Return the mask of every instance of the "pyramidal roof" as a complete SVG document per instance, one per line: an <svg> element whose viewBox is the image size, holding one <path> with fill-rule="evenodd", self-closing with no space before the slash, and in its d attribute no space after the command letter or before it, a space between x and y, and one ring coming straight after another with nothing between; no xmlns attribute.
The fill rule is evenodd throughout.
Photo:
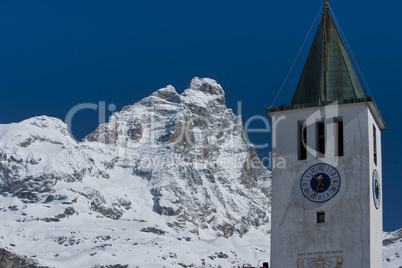
<svg viewBox="0 0 402 268"><path fill-rule="evenodd" d="M270 117L272 113L289 110L331 105L335 103L341 105L355 103L366 103L379 127L382 131L386 128L385 123L372 97L366 97L363 91L336 27L329 11L328 0L324 0L324 9L319 26L307 59L292 101L290 105L285 105L277 107L271 106L265 110Z"/></svg>
<svg viewBox="0 0 402 268"><path fill-rule="evenodd" d="M335 25L328 8L328 2L325 0L323 15L305 65L297 87L291 103L292 105L314 103L328 102L364 98L365 96L350 60Z"/></svg>

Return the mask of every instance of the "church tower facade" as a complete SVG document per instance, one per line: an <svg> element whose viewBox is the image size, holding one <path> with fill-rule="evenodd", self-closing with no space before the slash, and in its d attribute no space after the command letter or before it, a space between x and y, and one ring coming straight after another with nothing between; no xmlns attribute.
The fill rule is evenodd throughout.
<svg viewBox="0 0 402 268"><path fill-rule="evenodd" d="M355 72L330 14L327 2L324 2L324 8L320 24L291 104L286 106L268 108L267 112L273 122L272 149L273 157L284 159L285 165L273 167L272 186L272 210L271 267L324 268L370 268L382 268L382 193L381 130L385 130L385 124L373 99L365 96Z"/></svg>

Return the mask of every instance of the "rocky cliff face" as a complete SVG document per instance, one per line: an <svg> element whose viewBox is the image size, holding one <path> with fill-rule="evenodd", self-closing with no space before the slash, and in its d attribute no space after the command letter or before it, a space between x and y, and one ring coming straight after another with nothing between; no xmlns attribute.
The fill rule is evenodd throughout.
<svg viewBox="0 0 402 268"><path fill-rule="evenodd" d="M269 249L270 175L258 160L254 147L245 141L241 120L225 107L224 91L214 80L195 78L181 95L171 86L158 90L150 96L113 114L107 123L100 126L81 142L77 143L70 137L66 124L57 119L44 116L32 118L19 123L0 126L0 246L35 259L43 265L61 267L123 264L138 265L143 268L149 265L186 265L214 267L267 261ZM252 237L260 237L259 242L250 242Z"/></svg>
<svg viewBox="0 0 402 268"><path fill-rule="evenodd" d="M268 213L269 199L261 190L269 190L268 173L259 161L254 148L245 141L241 121L225 106L224 91L214 80L195 78L187 89L180 96L171 86L159 90L147 98L112 115L108 123L100 126L95 132L85 138L86 142L91 144L94 142L114 147L115 158L111 157L108 163L100 163L107 174L107 167L116 165L124 167L132 167L132 175L145 179L152 185L151 193L154 201L153 210L162 215L173 216L170 226L178 231L184 227L198 235L200 229L212 228L219 235L228 237L236 233L240 235L245 234L252 225L256 227L269 223Z"/></svg>
<svg viewBox="0 0 402 268"><path fill-rule="evenodd" d="M22 257L0 248L0 267L9 268L20 268L18 267L34 268L41 267L36 263L31 260L27 259L26 257Z"/></svg>

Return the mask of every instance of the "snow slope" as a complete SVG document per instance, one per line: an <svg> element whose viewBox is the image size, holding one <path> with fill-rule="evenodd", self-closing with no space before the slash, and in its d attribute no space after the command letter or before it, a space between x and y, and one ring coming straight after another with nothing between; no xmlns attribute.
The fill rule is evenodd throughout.
<svg viewBox="0 0 402 268"><path fill-rule="evenodd" d="M70 137L67 126L58 119L44 116L32 118L18 123L0 126L0 247L35 260L42 265L53 267L86 267L117 264L144 267L229 267L246 264L257 265L269 259L270 205L270 174L258 160L254 147L246 142L241 122L225 104L224 91L214 80L194 78L183 94L178 94L172 86L158 90L150 96L113 114L107 123L99 126L97 130L78 143Z"/></svg>
<svg viewBox="0 0 402 268"><path fill-rule="evenodd" d="M384 232L383 238L384 236L383 245L384 245L383 252L383 267L386 268L398 268L402 267L402 257L401 259L402 251L402 229L392 232Z"/></svg>

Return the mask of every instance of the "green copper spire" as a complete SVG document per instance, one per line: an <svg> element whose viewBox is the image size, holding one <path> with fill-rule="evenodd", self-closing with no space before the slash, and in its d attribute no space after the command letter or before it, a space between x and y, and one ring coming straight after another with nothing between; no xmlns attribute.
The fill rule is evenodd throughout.
<svg viewBox="0 0 402 268"><path fill-rule="evenodd" d="M331 101L337 101L364 98L365 96L350 60L330 14L328 7L328 2L324 0L324 8L323 15L301 76L291 103L293 105L297 104L316 103Z"/></svg>

